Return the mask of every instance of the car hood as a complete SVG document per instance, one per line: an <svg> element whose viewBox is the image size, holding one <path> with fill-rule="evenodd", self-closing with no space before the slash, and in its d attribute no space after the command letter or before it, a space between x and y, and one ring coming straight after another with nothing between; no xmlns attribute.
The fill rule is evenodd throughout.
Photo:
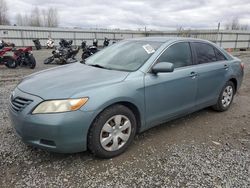
<svg viewBox="0 0 250 188"><path fill-rule="evenodd" d="M129 72L110 70L94 67L86 65L79 63L75 63L73 64L67 65L46 70L35 73L26 77L17 87L24 92L34 95L38 96L44 99L53 99L68 98L75 94L79 92L83 92L85 90L103 86L123 81L127 76Z"/></svg>

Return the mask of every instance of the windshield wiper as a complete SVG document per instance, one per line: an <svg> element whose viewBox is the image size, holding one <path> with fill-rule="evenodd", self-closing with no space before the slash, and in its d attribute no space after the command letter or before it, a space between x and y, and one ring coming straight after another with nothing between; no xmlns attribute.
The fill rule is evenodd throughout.
<svg viewBox="0 0 250 188"><path fill-rule="evenodd" d="M87 65L99 68L107 69L111 69L98 64L87 64Z"/></svg>

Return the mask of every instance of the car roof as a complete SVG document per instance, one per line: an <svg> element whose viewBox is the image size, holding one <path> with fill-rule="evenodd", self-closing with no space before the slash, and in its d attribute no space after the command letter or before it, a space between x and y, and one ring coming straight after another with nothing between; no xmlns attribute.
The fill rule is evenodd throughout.
<svg viewBox="0 0 250 188"><path fill-rule="evenodd" d="M193 38L179 37L142 37L138 38L131 38L126 40L142 41L160 42L164 43L172 41L172 42L177 41L197 41L210 43L210 42L206 40Z"/></svg>

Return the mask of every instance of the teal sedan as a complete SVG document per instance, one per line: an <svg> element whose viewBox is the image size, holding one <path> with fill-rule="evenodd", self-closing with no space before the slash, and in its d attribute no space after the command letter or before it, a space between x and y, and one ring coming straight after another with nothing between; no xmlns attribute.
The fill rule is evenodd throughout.
<svg viewBox="0 0 250 188"><path fill-rule="evenodd" d="M217 111L226 111L232 103L235 94L240 87L243 78L244 66L239 59L229 54L213 43L203 40L187 38L167 38L149 37L124 40L104 49L87 59L82 63L76 63L42 71L26 77L17 86L11 94L9 102L9 111L13 126L21 139L26 143L33 146L55 152L70 153L88 150L97 157L108 158L116 156L124 152L131 143L135 135L152 127L210 106Z"/></svg>

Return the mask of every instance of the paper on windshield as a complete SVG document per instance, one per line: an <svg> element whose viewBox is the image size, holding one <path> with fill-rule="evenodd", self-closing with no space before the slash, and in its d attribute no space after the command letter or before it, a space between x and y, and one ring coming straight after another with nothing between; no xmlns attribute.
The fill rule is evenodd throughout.
<svg viewBox="0 0 250 188"><path fill-rule="evenodd" d="M147 53L150 54L155 52L154 48L149 44L144 45L142 46Z"/></svg>

